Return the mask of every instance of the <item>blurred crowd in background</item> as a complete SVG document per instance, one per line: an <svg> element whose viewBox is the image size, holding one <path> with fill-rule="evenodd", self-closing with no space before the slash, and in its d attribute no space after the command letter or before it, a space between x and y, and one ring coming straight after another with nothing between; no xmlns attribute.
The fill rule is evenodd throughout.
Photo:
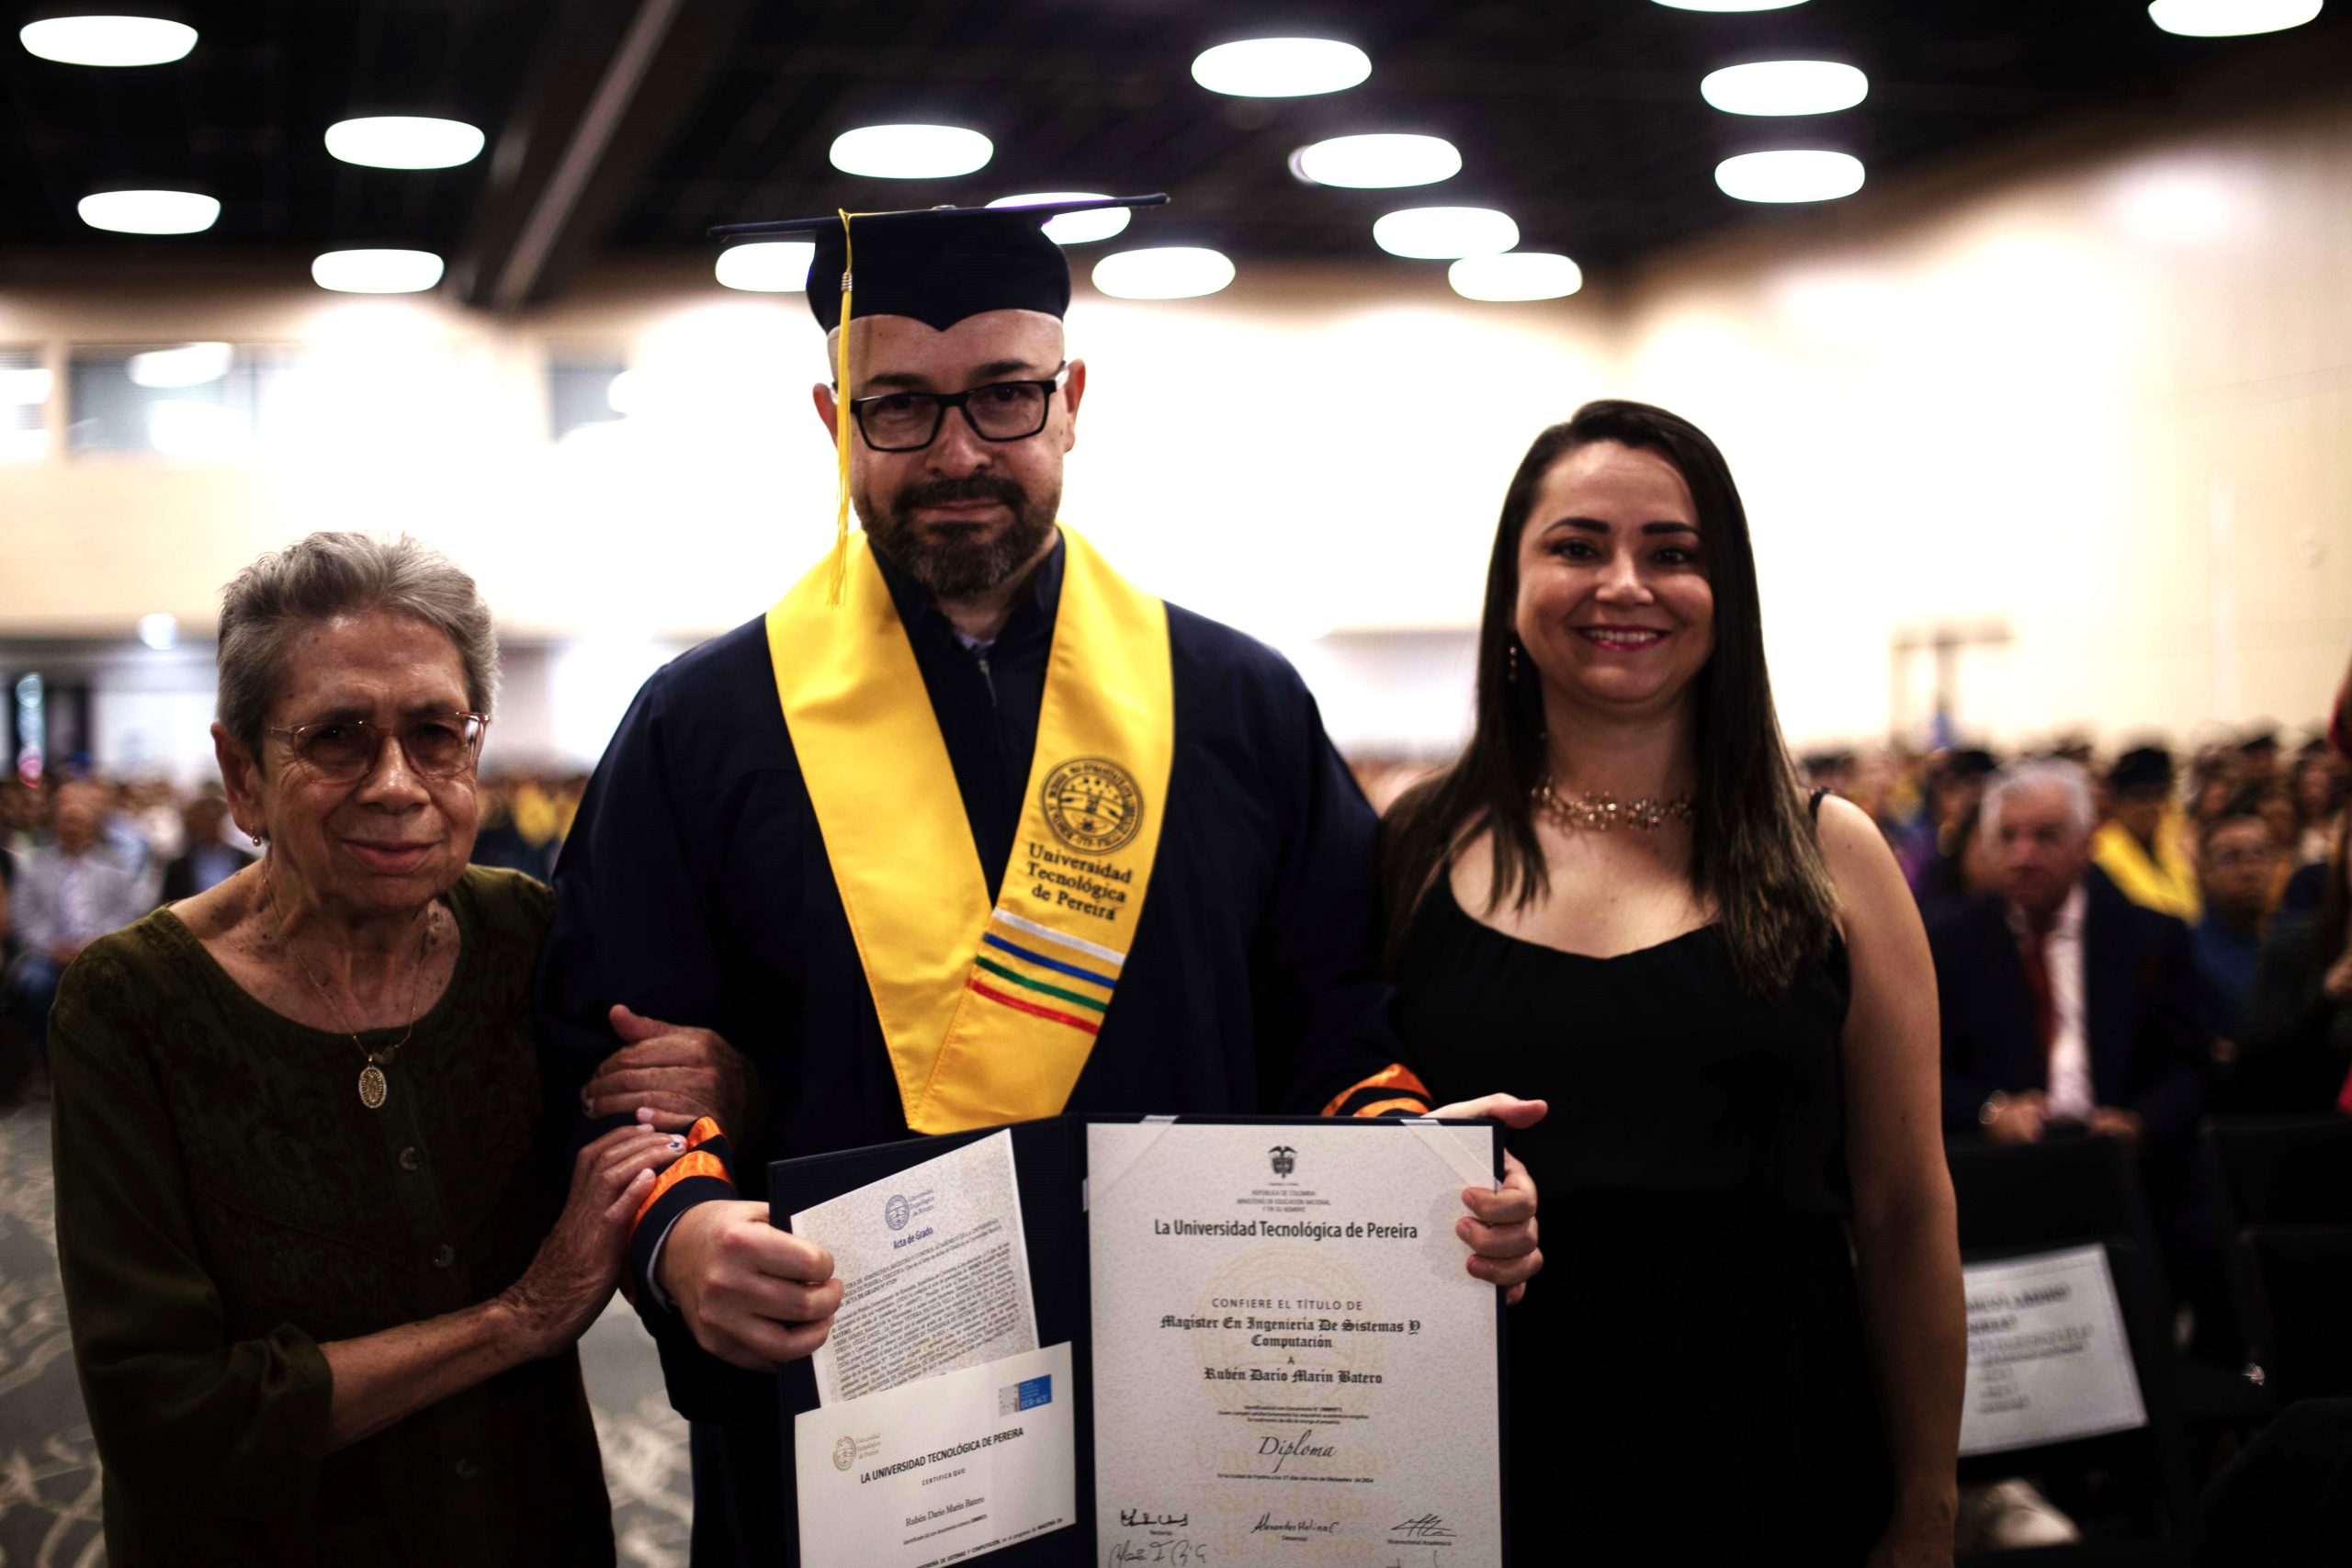
<svg viewBox="0 0 2352 1568"><path fill-rule="evenodd" d="M2087 739L2065 739L2007 757L1967 745L1924 752L1894 748L1808 753L1799 763L1808 783L1848 797L1872 815L1898 856L1931 930L1952 913L2003 894L2001 848L1981 829L1985 788L2006 767L2053 759L2081 765L2092 790L2097 827L2089 849L2097 873L2135 903L2188 924L2211 1017L2216 1067L2227 1075L2266 943L2310 920L2326 903L2330 864L2339 861L2352 772L2314 728L2303 736L2266 725L2207 740L2184 756L2152 742L2101 755ZM189 897L234 873L254 852L232 823L217 784L188 792L160 779L112 779L68 765L37 784L13 778L0 784L0 1093L11 1089L38 1066L40 1021L56 975L87 942L164 903ZM587 783L584 774L486 774L475 861L548 877ZM1430 764L1363 759L1356 774L1374 806L1384 808Z"/></svg>
<svg viewBox="0 0 2352 1568"><path fill-rule="evenodd" d="M68 766L35 784L17 777L0 781L0 1101L40 1082L46 1016L58 977L86 943L164 905L191 897L231 876L255 857L256 848L233 824L227 803L217 784L188 792L163 779L110 780L85 767ZM587 784L586 774L504 773L484 777L473 861L548 879Z"/></svg>
<svg viewBox="0 0 2352 1568"><path fill-rule="evenodd" d="M1891 747L1806 752L1798 761L1804 782L1849 798L1871 815L1894 848L1928 924L1956 907L2000 891L1997 848L1978 830L1985 786L2004 769L2028 761L2064 760L2085 769L2099 829L2094 838L2095 861L2134 901L2196 924L2204 913L2203 875L2210 835L2224 822L2238 823L2222 838L2222 860L2262 873L2261 915L2291 925L2318 908L2326 864L2342 842L2346 805L2352 800L2352 767L2327 745L2323 724L2298 734L2264 722L2233 733L2215 733L2184 756L2154 739L2104 754L2086 738L2065 737L2005 755L1970 745L1926 751ZM1380 810L1432 769L1427 762L1371 760L1354 762L1356 779ZM2262 824L2258 837L2244 818Z"/></svg>
<svg viewBox="0 0 2352 1568"><path fill-rule="evenodd" d="M2009 845L1984 827L1986 790L2001 777L2052 763L2062 780L2073 768L2088 801L2079 864L2057 848L2059 892L2109 893L2179 926L2177 945L2153 948L2182 973L2179 992L2122 987L2144 1002L2150 1029L2172 1028L2199 1060L2189 1111L2326 1112L2352 1095L2352 954L2347 953L2344 841L2352 766L2327 743L2323 724L2297 733L2266 722L2233 731L2214 731L2184 754L2154 739L2106 751L2075 736L2001 756L1980 747L1814 751L1798 760L1805 784L1849 797L1874 818L1900 861L1930 935L1944 996L1946 1067L1969 1071L1967 1030L1953 1007L1973 993L2016 986L2019 961L2006 950L1983 958L1964 940L1970 916L2007 903L2013 925L2027 925L2025 884L2054 869L2012 829ZM2135 1077L2176 1043L2134 1038L2132 1027L2101 1017L2093 1027L2099 1054L2137 1059L2112 1070ZM1429 771L1426 763L1363 762L1355 771L1369 797L1382 809ZM1948 1120L1973 1122L1973 1105L1947 1107Z"/></svg>

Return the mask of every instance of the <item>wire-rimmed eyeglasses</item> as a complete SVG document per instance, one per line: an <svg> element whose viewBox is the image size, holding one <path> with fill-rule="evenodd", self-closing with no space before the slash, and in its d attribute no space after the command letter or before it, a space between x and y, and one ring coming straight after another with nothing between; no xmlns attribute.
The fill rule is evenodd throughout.
<svg viewBox="0 0 2352 1568"><path fill-rule="evenodd" d="M415 714L390 728L356 717L339 717L289 728L271 727L265 733L287 739L297 760L330 783L349 783L371 774L377 766L387 733L396 734L408 767L420 775L444 779L469 773L477 764L489 716L481 713Z"/></svg>

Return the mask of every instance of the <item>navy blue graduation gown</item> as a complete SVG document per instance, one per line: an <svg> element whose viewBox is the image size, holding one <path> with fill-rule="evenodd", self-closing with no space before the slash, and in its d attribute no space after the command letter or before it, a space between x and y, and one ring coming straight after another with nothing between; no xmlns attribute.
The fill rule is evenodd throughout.
<svg viewBox="0 0 2352 1568"><path fill-rule="evenodd" d="M663 667L640 690L594 776L554 874L558 907L537 977L539 1027L582 1081L617 1043L606 1022L609 1006L718 1032L760 1066L770 1100L767 1127L729 1159L742 1198L763 1198L765 1162L909 1136L889 1057L780 707L763 617L723 635ZM1067 1110L1146 1112L1344 1111L1398 1091L1365 1085L1397 1058L1386 988L1378 976L1374 815L1324 733L1313 698L1286 660L1240 633L1170 605L1175 749L1155 872L1119 987ZM884 567L929 692L992 896L1012 846L1032 759L1061 578L1058 547L996 642L968 649L920 591ZM793 1528L775 1501L782 1457L774 1384L709 1358L641 1283L655 1229L651 1215L632 1258L639 1311L660 1346L673 1404L695 1424L696 1564L787 1561Z"/></svg>

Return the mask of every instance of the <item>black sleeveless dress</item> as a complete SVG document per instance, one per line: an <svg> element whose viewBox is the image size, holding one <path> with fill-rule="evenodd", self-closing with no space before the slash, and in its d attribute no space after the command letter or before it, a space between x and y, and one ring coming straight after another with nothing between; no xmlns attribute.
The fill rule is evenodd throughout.
<svg viewBox="0 0 2352 1568"><path fill-rule="evenodd" d="M1470 918L1442 877L1418 909L1399 954L1399 1018L1409 1060L1440 1102L1499 1090L1549 1100L1548 1118L1508 1141L1539 1184L1544 1269L1508 1317L1509 1513L1516 1562L1860 1565L1889 1518L1893 1491L1849 1248L1838 1039L1851 990L1843 945L1802 972L1786 996L1766 1002L1741 988L1721 931L1711 925L1651 948L1600 960L1510 938Z"/></svg>

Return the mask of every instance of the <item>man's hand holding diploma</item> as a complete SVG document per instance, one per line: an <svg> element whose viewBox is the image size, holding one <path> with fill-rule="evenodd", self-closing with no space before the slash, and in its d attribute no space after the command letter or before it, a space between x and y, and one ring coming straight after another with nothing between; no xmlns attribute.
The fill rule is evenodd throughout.
<svg viewBox="0 0 2352 1568"><path fill-rule="evenodd" d="M697 1343L709 1353L748 1371L771 1371L780 1363L807 1358L825 1342L843 1297L829 1249L772 1226L766 1203L716 1201L698 1204L680 1216L662 1246L657 1271L660 1285L676 1305Z"/></svg>

